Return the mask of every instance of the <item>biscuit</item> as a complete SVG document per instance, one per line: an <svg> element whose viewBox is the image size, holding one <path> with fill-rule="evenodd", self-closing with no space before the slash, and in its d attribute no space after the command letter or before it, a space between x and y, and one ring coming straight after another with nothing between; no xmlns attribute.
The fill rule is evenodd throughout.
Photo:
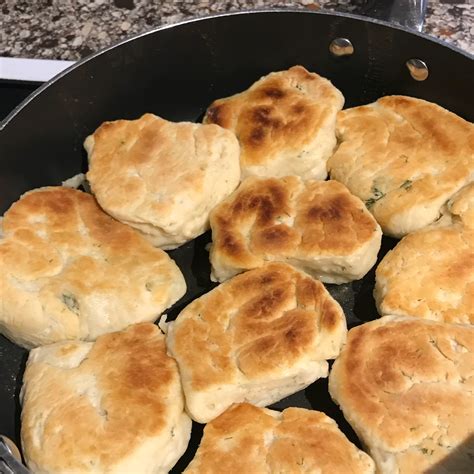
<svg viewBox="0 0 474 474"><path fill-rule="evenodd" d="M436 322L422 319L387 316L351 329L348 334L347 342L333 366L329 379L330 394L340 406L346 419L352 426L376 463L378 472L392 474L440 472L465 473L472 472L472 460L474 456L474 418L472 414L474 402L474 327Z"/></svg>
<svg viewBox="0 0 474 474"><path fill-rule="evenodd" d="M380 246L382 233L380 227L361 201L350 193L345 186L335 181L303 181L300 177L291 176L283 178L268 178L248 177L236 191L213 210L210 218L213 242L210 251L210 259L212 266L212 278L221 282L243 271L261 266L267 261L283 261L305 271L314 277L328 283L343 283L362 278L375 263Z"/></svg>
<svg viewBox="0 0 474 474"><path fill-rule="evenodd" d="M404 237L383 259L377 268L374 295L379 313L404 316L411 316L448 322L474 324L474 182L461 190L448 203L445 213L439 223Z"/></svg>
<svg viewBox="0 0 474 474"><path fill-rule="evenodd" d="M327 175L326 162L336 145L335 126L337 112L342 109L344 98L340 91L332 85L330 81L314 73L310 73L303 66L295 66L286 71L274 72L262 78L245 91L227 98L216 100L210 105L204 118L204 123L215 123L233 131L237 136L241 145L241 154L240 159L243 178L250 175L275 176L297 175L307 179L325 179Z"/></svg>
<svg viewBox="0 0 474 474"><path fill-rule="evenodd" d="M184 278L174 261L163 251L155 248L135 231L129 227L116 221L102 211L92 196L80 191L63 187L46 187L27 192L6 212L3 223L4 238L0 241L0 332L19 345L29 348L68 339L92 340L101 334L122 329L135 322L153 321L187 291Z"/></svg>
<svg viewBox="0 0 474 474"><path fill-rule="evenodd" d="M335 358L344 342L347 329L343 311L320 282L286 264L272 263L237 276L194 301L181 312L175 321L168 324L167 344L170 354L177 360L185 394L187 410L193 419L201 423L208 422L223 412L234 403L245 401L261 406L266 406L302 389L321 377L326 377L328 372L327 359Z"/></svg>
<svg viewBox="0 0 474 474"><path fill-rule="evenodd" d="M331 177L345 184L351 192L361 198L374 215L386 235L400 237L429 225L439 217L441 208L452 195L471 181L474 174L474 125L437 105L423 100L402 96L386 96L371 104L345 110L339 113L337 123L337 133L341 144L328 162L328 169Z"/></svg>
<svg viewBox="0 0 474 474"><path fill-rule="evenodd" d="M175 361L167 355L164 337L157 327L149 322L128 327L125 331L100 336L96 342L66 341L35 349L30 352L23 381L22 394L22 420L21 433L23 452L29 468L34 473L160 473L167 473L186 450L191 430L191 421L184 411L184 403L178 371Z"/></svg>
<svg viewBox="0 0 474 474"><path fill-rule="evenodd" d="M233 133L215 125L204 125L185 122L173 123L151 114L146 114L136 121L120 120L103 124L84 142L89 159L88 180L99 204L111 216L137 229L154 245L164 249L172 249L198 236L208 229L210 210L237 187L240 180L239 145Z"/></svg>
<svg viewBox="0 0 474 474"><path fill-rule="evenodd" d="M473 182L463 188L459 191L447 202L444 214L450 217L452 223L460 222L464 228L474 229L474 182Z"/></svg>
<svg viewBox="0 0 474 474"><path fill-rule="evenodd" d="M233 474L249 473L260 474L283 472L287 473L354 474L366 474L375 473L374 461L350 442L338 428L336 422L321 412L298 408L287 408L282 412L256 407L246 403L234 405L204 428L204 434L199 447L193 460L184 472L188 474L218 474L222 473Z"/></svg>

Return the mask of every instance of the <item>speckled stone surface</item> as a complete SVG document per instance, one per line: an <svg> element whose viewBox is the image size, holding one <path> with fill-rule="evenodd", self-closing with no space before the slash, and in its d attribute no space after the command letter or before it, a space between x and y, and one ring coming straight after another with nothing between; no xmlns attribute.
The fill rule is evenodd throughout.
<svg viewBox="0 0 474 474"><path fill-rule="evenodd" d="M255 0L251 1L237 0L226 1L206 0L163 1L141 0L0 0L0 56L77 60L129 36L146 31L158 26L177 22L188 18L216 13L257 8L286 7L307 8L315 10L322 8L344 12L363 13L369 0L325 0L275 1ZM429 0L424 31L453 44L474 54L473 40L474 34L474 0Z"/></svg>

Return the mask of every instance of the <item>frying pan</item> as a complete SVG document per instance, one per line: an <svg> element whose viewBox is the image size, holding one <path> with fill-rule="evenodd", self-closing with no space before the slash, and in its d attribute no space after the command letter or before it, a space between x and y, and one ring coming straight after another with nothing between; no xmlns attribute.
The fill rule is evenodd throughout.
<svg viewBox="0 0 474 474"><path fill-rule="evenodd" d="M88 57L46 84L28 98L0 124L0 213L4 212L23 192L36 187L56 184L86 169L86 157L82 147L84 138L106 120L137 118L147 111L175 121L198 121L212 100L242 91L263 75L299 64L328 78L344 93L347 107L369 103L384 95L405 94L435 102L469 120L473 121L472 86L474 79L474 63L471 56L425 35L379 21L346 14L275 9L213 16L153 30ZM0 336L0 432L19 442L19 408L18 397L27 352ZM188 283L188 293L168 312L172 320L190 301L213 287L209 279L210 270L205 246L211 237L206 234L170 253L182 270ZM343 307L350 327L377 317L372 295L374 276L374 270L362 280L343 285L326 285ZM320 380L304 390L278 403L274 407L300 406L324 411L335 420L350 439L358 444L357 438L328 394L326 380ZM405 65L409 59L423 60L429 69L429 75L425 81L414 80ZM198 444L202 427L194 423L191 446L173 471L180 472L190 460ZM328 46L337 38L349 39L353 47L353 54L338 56L331 53ZM380 258L395 244L394 240L384 238Z"/></svg>

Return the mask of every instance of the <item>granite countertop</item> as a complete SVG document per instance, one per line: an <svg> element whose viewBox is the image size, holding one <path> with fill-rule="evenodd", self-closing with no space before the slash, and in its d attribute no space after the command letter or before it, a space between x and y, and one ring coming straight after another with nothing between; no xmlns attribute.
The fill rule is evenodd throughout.
<svg viewBox="0 0 474 474"><path fill-rule="evenodd" d="M127 37L166 24L174 23L188 18L215 13L266 7L295 7L316 10L322 8L345 12L360 13L364 11L364 4L371 0L304 0L296 1L234 0L228 1L200 0L167 1L137 0L0 0L0 56L72 60L76 60ZM425 32L455 45L474 54L473 40L474 34L474 0L429 0L424 28Z"/></svg>

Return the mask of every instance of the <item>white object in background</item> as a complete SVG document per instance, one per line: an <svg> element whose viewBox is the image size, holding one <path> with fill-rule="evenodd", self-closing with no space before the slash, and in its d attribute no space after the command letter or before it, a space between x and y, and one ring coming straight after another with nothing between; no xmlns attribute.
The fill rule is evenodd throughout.
<svg viewBox="0 0 474 474"><path fill-rule="evenodd" d="M0 57L0 79L9 80L29 81L38 82L45 82L49 80L65 69L74 64L74 61L51 60L41 59L10 58L6 57Z"/></svg>

